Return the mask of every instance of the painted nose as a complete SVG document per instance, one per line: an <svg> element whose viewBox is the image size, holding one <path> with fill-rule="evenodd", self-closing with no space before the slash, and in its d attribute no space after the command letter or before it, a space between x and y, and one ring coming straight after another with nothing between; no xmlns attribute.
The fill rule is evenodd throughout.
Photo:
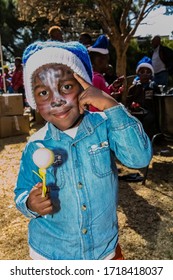
<svg viewBox="0 0 173 280"><path fill-rule="evenodd" d="M54 108L55 107L59 107L67 103L66 102L66 101L61 99L56 101L51 102L51 107Z"/></svg>
<svg viewBox="0 0 173 280"><path fill-rule="evenodd" d="M66 100L63 99L61 95L60 95L58 91L54 92L51 104L51 107L59 107L65 104L66 104Z"/></svg>

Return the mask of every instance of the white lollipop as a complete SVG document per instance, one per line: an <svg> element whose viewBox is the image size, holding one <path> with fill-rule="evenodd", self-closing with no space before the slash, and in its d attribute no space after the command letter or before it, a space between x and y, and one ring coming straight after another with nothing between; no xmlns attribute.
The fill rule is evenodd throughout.
<svg viewBox="0 0 173 280"><path fill-rule="evenodd" d="M46 148L40 148L36 150L33 155L33 160L36 165L40 168L44 168L45 169L49 167L54 161L54 153L50 150Z"/></svg>
<svg viewBox="0 0 173 280"><path fill-rule="evenodd" d="M34 170L33 172L35 173L41 178L43 182L42 191L42 197L45 197L46 195L47 190L46 185L46 168L47 168L54 162L55 156L54 158L54 153L50 150L46 148L38 148L33 154L33 160L35 164L39 167L39 173L38 175Z"/></svg>

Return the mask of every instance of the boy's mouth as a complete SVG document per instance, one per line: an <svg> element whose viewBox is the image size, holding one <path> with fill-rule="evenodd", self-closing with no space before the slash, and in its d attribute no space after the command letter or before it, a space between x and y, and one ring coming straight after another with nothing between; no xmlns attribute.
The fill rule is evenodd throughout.
<svg viewBox="0 0 173 280"><path fill-rule="evenodd" d="M56 108L55 108L53 109L52 110L52 115L53 115L57 118L63 118L67 117L67 116L70 112L71 108L66 109L64 110Z"/></svg>

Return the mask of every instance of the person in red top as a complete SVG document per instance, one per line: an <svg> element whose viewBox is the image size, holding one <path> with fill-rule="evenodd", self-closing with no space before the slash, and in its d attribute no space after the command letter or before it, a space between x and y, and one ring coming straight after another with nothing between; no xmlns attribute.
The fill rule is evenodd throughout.
<svg viewBox="0 0 173 280"><path fill-rule="evenodd" d="M20 57L16 57L15 60L15 69L12 75L12 86L14 93L22 93L23 95L23 103L24 107L28 106L26 100L25 92L23 82L23 70L22 59Z"/></svg>
<svg viewBox="0 0 173 280"><path fill-rule="evenodd" d="M89 53L93 69L93 77L92 82L94 86L113 96L116 99L117 94L121 93L121 89L123 81L124 81L124 77L120 77L115 80L111 85L108 84L105 79L103 74L107 72L107 68L109 67L109 57L108 42L109 44L108 38L104 35L100 35L94 44L88 48ZM98 109L92 106L90 106L89 110L95 112L95 111L99 111Z"/></svg>
<svg viewBox="0 0 173 280"><path fill-rule="evenodd" d="M15 69L12 76L12 86L15 93L24 93L23 76L23 70L22 61L20 57L16 57L15 60Z"/></svg>

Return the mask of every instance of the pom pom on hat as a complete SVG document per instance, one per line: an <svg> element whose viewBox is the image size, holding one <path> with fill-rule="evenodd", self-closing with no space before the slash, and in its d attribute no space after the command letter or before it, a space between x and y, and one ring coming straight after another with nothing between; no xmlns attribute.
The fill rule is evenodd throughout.
<svg viewBox="0 0 173 280"><path fill-rule="evenodd" d="M109 42L108 38L104 35L100 35L94 44L90 47L88 49L89 52L98 52L102 54L108 54L109 52L108 48Z"/></svg>
<svg viewBox="0 0 173 280"><path fill-rule="evenodd" d="M23 54L23 58L22 58L24 69L23 68L24 82L25 92L27 100L30 106L34 109L36 109L36 105L33 92L32 85L32 77L34 72L40 67L47 64L54 63L66 65L79 75L85 80L90 83L92 83L92 68L90 60L87 49L83 45L78 42L71 42L65 43L58 41L46 41L44 42L40 41L36 41L30 45L26 48Z"/></svg>
<svg viewBox="0 0 173 280"><path fill-rule="evenodd" d="M152 74L153 77L154 75L154 70L152 66L152 62L150 58L146 56L144 56L138 63L137 65L136 72L138 74L139 69L143 67L149 68L151 70Z"/></svg>

